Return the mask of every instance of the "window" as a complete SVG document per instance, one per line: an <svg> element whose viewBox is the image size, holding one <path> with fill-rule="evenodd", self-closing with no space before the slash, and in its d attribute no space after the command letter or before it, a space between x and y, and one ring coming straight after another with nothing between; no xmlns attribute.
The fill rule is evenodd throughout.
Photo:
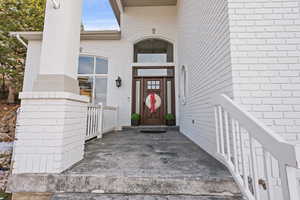
<svg viewBox="0 0 300 200"><path fill-rule="evenodd" d="M185 66L182 66L181 71L180 82L181 82L180 86L181 100L182 104L186 104L187 88L187 70Z"/></svg>
<svg viewBox="0 0 300 200"><path fill-rule="evenodd" d="M166 68L158 67L134 67L133 71L133 75L136 77L174 77L175 73L174 68L172 67L164 67Z"/></svg>
<svg viewBox="0 0 300 200"><path fill-rule="evenodd" d="M174 57L173 48L174 50L173 44L164 40L158 39L149 39L139 42L134 45L134 62L141 63L167 63L174 62Z"/></svg>
<svg viewBox="0 0 300 200"><path fill-rule="evenodd" d="M90 102L94 104L102 103L106 105L107 87L108 61L107 60L99 57L93 56L80 56L79 59L78 74L78 78L80 89L80 93L81 95L85 95L90 97Z"/></svg>

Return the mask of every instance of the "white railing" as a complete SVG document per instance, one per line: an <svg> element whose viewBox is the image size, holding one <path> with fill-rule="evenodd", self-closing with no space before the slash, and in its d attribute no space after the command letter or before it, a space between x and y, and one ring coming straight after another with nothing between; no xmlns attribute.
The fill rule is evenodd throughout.
<svg viewBox="0 0 300 200"><path fill-rule="evenodd" d="M92 104L88 106L87 115L87 121L86 134L85 141L89 140L93 138L102 138L103 134L107 133L108 132L116 130L118 127L118 107L106 106L101 105L103 104L96 105L92 105Z"/></svg>
<svg viewBox="0 0 300 200"><path fill-rule="evenodd" d="M108 106L104 106L103 109L103 134L107 133L108 132L114 131L114 130L118 129L118 107Z"/></svg>
<svg viewBox="0 0 300 200"><path fill-rule="evenodd" d="M101 105L92 105L92 104L88 106L87 111L87 122L86 135L85 140L89 140L96 137L102 137L102 125L103 109L102 111L103 106Z"/></svg>
<svg viewBox="0 0 300 200"><path fill-rule="evenodd" d="M217 157L221 162L223 162L230 171L235 179L245 197L251 200L299 200L298 187L298 183L296 177L296 168L298 167L297 158L297 150L295 146L284 141L281 137L252 116L247 112L242 110L240 106L238 105L225 95L220 95L213 98L214 102L216 129Z"/></svg>

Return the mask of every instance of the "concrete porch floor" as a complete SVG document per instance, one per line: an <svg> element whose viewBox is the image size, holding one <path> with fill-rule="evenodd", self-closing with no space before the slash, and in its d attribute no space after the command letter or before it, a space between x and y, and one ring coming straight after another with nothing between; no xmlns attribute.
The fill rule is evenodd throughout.
<svg viewBox="0 0 300 200"><path fill-rule="evenodd" d="M140 133L136 130L128 130L115 133L106 134L104 138L91 141L86 144L85 156L83 160L61 174L24 174L13 177L9 190L15 192L36 192L69 193L119 194L182 195L201 195L234 196L240 193L232 177L225 167L179 132L174 130L170 130L166 133L158 134L150 134Z"/></svg>
<svg viewBox="0 0 300 200"><path fill-rule="evenodd" d="M194 178L203 178L232 180L231 176L225 167L179 132L170 130L166 133L157 134L141 133L137 130L130 130L120 132L107 134L104 138L88 142L85 149L85 158L73 167L65 172L65 174L79 174L111 176L140 177L147 177Z"/></svg>

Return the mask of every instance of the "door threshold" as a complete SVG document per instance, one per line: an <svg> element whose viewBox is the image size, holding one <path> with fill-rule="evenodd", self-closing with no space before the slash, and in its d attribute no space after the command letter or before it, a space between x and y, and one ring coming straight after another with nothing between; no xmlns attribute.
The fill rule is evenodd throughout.
<svg viewBox="0 0 300 200"><path fill-rule="evenodd" d="M142 125L138 126L123 126L122 129L125 130L131 130L135 129L133 130L149 129L159 129L174 130L179 131L180 127L179 129L179 126L174 126L158 125Z"/></svg>

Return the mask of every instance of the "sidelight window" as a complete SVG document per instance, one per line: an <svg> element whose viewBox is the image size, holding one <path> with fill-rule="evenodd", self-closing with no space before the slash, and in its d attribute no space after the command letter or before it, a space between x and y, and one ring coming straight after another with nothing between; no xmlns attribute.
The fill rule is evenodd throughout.
<svg viewBox="0 0 300 200"><path fill-rule="evenodd" d="M94 104L102 103L106 105L107 87L108 62L107 60L99 57L93 56L85 56L83 55L79 57L78 76L79 85L80 89L80 93L81 95L85 95L90 97L90 102Z"/></svg>

